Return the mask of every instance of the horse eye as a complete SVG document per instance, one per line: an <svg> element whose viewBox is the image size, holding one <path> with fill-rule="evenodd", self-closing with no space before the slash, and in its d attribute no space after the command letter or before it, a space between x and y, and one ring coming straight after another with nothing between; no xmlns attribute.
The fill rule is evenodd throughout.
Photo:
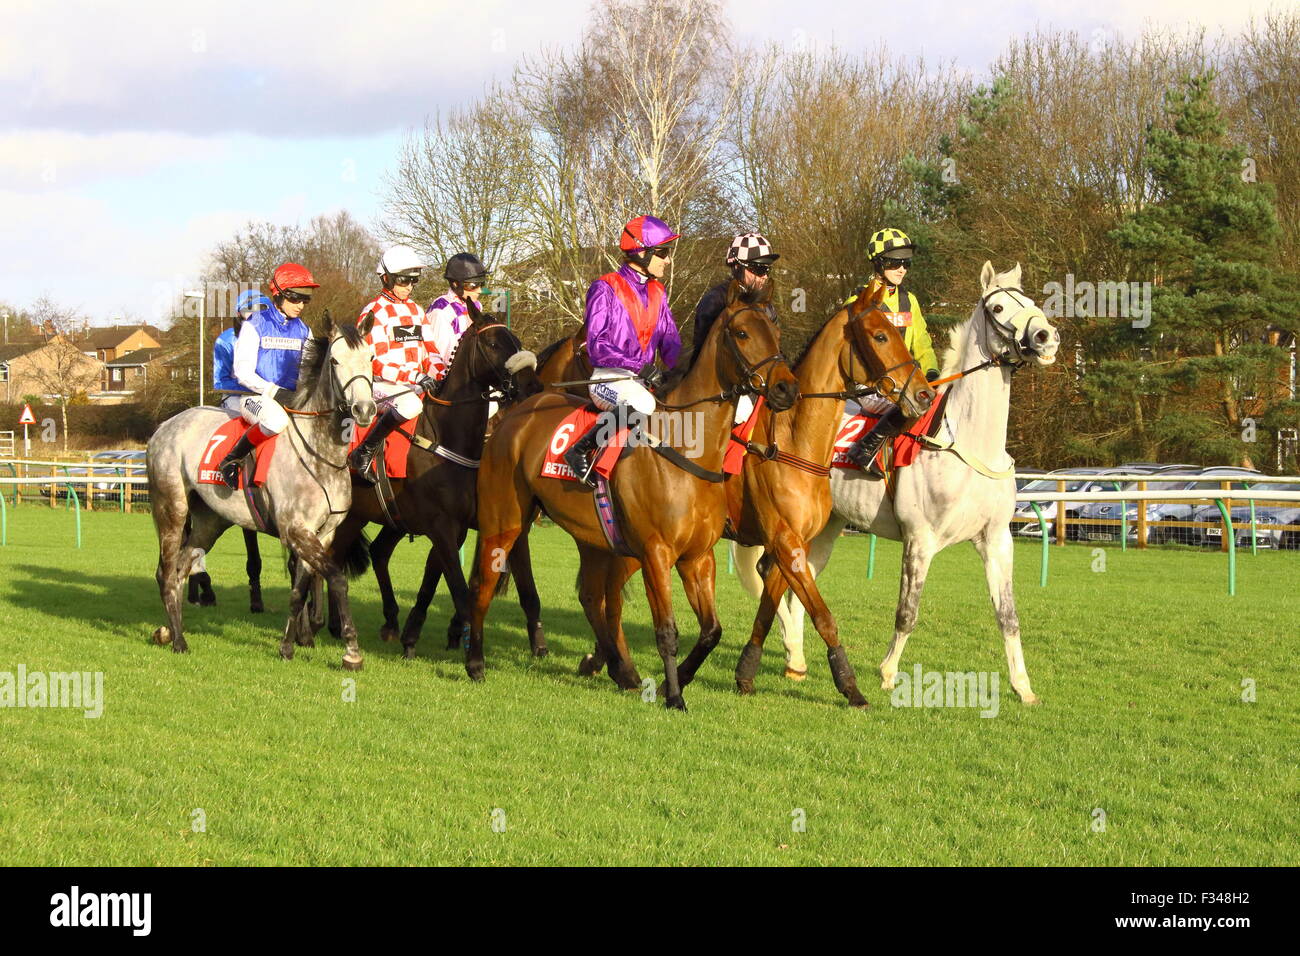
<svg viewBox="0 0 1300 956"><path fill-rule="evenodd" d="M993 310L995 313L999 313L1003 311L1003 306L999 305L995 305Z"/></svg>
<svg viewBox="0 0 1300 956"><path fill-rule="evenodd" d="M886 343L888 338L886 334L882 332L878 332L875 337L876 341L880 343Z"/></svg>
<svg viewBox="0 0 1300 956"><path fill-rule="evenodd" d="M736 337L739 339L748 339L748 333L743 330L736 330Z"/></svg>

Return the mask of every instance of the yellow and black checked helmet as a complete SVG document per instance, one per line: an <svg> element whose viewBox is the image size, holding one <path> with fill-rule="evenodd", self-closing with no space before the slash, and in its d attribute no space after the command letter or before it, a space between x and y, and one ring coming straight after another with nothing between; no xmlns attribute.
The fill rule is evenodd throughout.
<svg viewBox="0 0 1300 956"><path fill-rule="evenodd" d="M867 248L868 258L874 262L878 258L884 256L901 259L911 258L915 251L915 245L908 235L900 230L892 228L883 228L872 235Z"/></svg>

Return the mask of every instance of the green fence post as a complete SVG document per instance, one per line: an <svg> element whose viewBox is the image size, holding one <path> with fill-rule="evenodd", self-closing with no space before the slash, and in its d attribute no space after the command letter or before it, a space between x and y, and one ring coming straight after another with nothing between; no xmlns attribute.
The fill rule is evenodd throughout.
<svg viewBox="0 0 1300 956"><path fill-rule="evenodd" d="M1048 578L1049 554L1050 552L1046 522L1038 502L1029 502L1037 518L1042 536L1042 547L1040 567L1040 587L1046 587ZM1064 503L1058 502L1058 509Z"/></svg>
<svg viewBox="0 0 1300 956"><path fill-rule="evenodd" d="M13 478L17 479L18 477L16 469L12 462L3 462L2 464L9 469ZM17 505L17 490L18 486L16 484L12 486L14 493L14 504ZM0 497L3 497L3 491L0 489Z"/></svg>
<svg viewBox="0 0 1300 956"><path fill-rule="evenodd" d="M1236 549L1233 537L1233 528L1230 515L1223 499L1216 499L1216 504L1221 514L1224 525L1224 532L1230 544L1228 550L1229 576L1229 583L1228 592L1230 596L1235 596L1236 590L1236 580L1235 576L1236 568L1235 555Z"/></svg>
<svg viewBox="0 0 1300 956"><path fill-rule="evenodd" d="M0 493L0 546L7 545L7 503L5 502L3 493Z"/></svg>
<svg viewBox="0 0 1300 956"><path fill-rule="evenodd" d="M868 580L872 580L874 576L877 536L873 533L869 535L869 548L867 574Z"/></svg>
<svg viewBox="0 0 1300 956"><path fill-rule="evenodd" d="M74 509L76 533L76 546L79 550L82 546L81 519L81 511L79 498L71 482L67 482L69 497L69 507Z"/></svg>

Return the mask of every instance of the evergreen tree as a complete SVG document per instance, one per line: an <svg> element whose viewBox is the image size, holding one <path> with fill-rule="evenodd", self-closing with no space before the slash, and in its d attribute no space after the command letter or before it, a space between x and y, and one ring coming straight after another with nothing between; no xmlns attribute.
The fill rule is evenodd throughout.
<svg viewBox="0 0 1300 956"><path fill-rule="evenodd" d="M1300 303L1293 282L1276 267L1280 234L1271 187L1242 177L1244 150L1225 139L1225 126L1212 96L1213 73L1188 77L1181 88L1169 90L1164 103L1169 125L1153 124L1148 131L1147 167L1158 200L1133 213L1110 236L1133 256L1141 275L1153 282L1150 324L1114 323L1112 334L1093 343L1101 353L1097 371L1084 376L1083 391L1099 409L1111 412L1118 427L1104 441L1116 455L1188 457L1203 461L1239 460L1249 465L1257 453L1248 419L1258 419L1278 403L1277 374L1286 354L1275 344L1277 329L1295 331Z"/></svg>

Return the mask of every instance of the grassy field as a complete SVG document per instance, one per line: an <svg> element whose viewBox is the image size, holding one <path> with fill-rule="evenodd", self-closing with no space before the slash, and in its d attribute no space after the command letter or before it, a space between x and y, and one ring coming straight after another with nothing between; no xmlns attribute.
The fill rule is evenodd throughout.
<svg viewBox="0 0 1300 956"><path fill-rule="evenodd" d="M0 550L0 671L103 671L105 712L96 720L69 709L0 709L0 840L6 864L1101 864L1297 864L1297 812L1296 591L1300 554L1241 555L1237 596L1226 597L1224 555L1177 550L1106 552L1104 573L1088 547L1054 549L1050 587L1039 589L1037 545L1018 547L1017 589L1028 667L1043 706L1026 709L1012 694L977 557L968 546L942 553L935 563L903 670L999 672L1002 690L998 716L986 720L973 708L894 708L874 677L892 627L899 547L882 540L875 580L865 580L866 538L845 537L822 581L872 709L851 711L833 689L823 652L809 643L810 677L801 685L785 680L779 636L770 637L754 698L736 696L731 675L754 610L733 576L718 574L724 641L686 694L690 713L674 713L574 671L591 640L572 588L577 558L562 531L540 528L533 541L552 656L531 660L513 594L494 604L487 637L487 681L472 685L457 653L442 649L448 599L440 593L415 661L377 640L380 604L372 578L356 582L353 601L367 657L352 703L345 698L340 646L328 638L286 663L276 656L282 614L248 614L238 537L229 533L209 560L220 604L187 610L188 657L146 642L164 618L153 577L157 549L149 517L98 512L84 517L84 548L74 550L72 516L64 511L25 505L9 513L9 544ZM627 612L632 648L643 676L660 673L639 576ZM400 601L413 597L425 546L402 544L395 558ZM264 538L268 604L282 612L286 604L276 545ZM689 648L695 623L680 592L677 610ZM1255 702L1242 701L1246 679L1254 681Z"/></svg>

